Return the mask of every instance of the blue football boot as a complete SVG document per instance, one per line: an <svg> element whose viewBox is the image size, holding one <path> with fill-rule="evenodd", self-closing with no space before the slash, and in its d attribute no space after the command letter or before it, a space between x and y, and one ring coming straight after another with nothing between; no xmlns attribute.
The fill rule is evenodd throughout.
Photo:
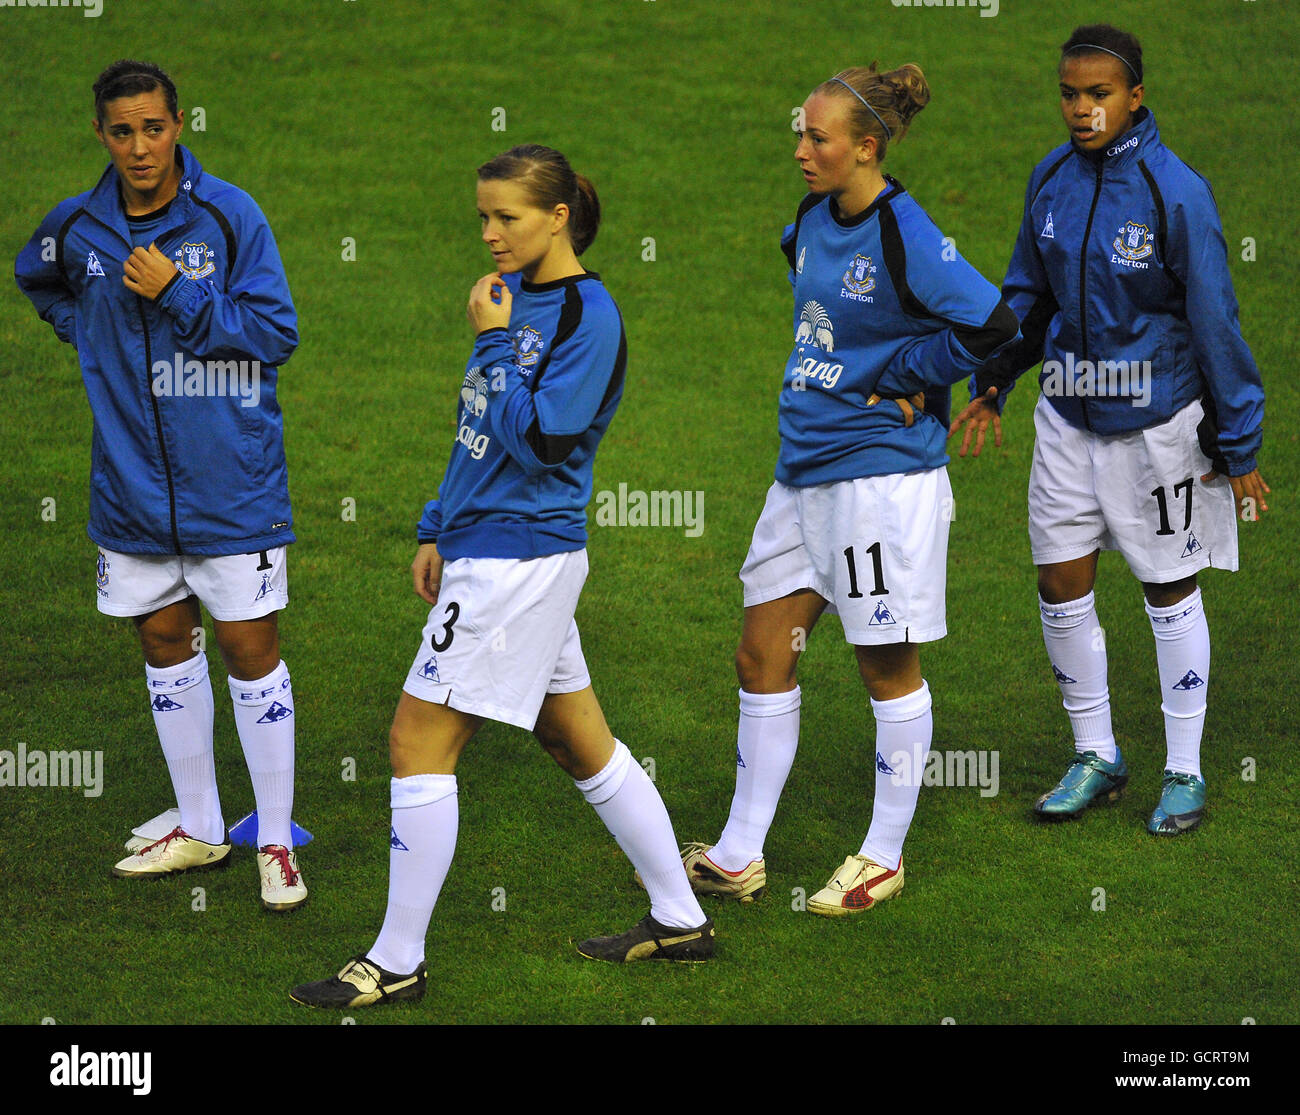
<svg viewBox="0 0 1300 1115"><path fill-rule="evenodd" d="M1205 811L1206 785L1203 780L1189 773L1165 770L1163 774L1162 790L1159 802L1148 822L1147 829L1151 834L1175 836L1191 830L1198 826Z"/></svg>
<svg viewBox="0 0 1300 1115"><path fill-rule="evenodd" d="M1111 763L1104 761L1093 751L1075 754L1065 774L1055 788L1038 799L1034 806L1034 813L1049 819L1071 819L1079 817L1089 805L1100 799L1115 800L1129 780L1129 774L1122 755L1117 748L1115 761Z"/></svg>

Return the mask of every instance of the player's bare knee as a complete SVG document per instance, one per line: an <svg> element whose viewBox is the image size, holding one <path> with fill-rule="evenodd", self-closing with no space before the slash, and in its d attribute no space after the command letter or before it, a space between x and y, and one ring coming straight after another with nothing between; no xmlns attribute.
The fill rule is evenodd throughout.
<svg viewBox="0 0 1300 1115"><path fill-rule="evenodd" d="M1197 577L1193 575L1176 581L1160 584L1143 582L1143 591L1146 599L1152 607L1161 608L1172 607L1193 593L1197 587Z"/></svg>
<svg viewBox="0 0 1300 1115"><path fill-rule="evenodd" d="M791 655L788 661L782 661L743 642L738 648L735 655L735 663L739 685L744 691L754 693L784 692L794 687L797 657Z"/></svg>
<svg viewBox="0 0 1300 1115"><path fill-rule="evenodd" d="M565 772L571 774L575 768L576 760L572 752L566 743L556 735L535 732L535 736L542 747Z"/></svg>
<svg viewBox="0 0 1300 1115"><path fill-rule="evenodd" d="M239 680L254 680L263 678L275 670L280 661L278 639L275 626L251 623L217 624L216 629L218 646L224 663L229 674Z"/></svg>
<svg viewBox="0 0 1300 1115"><path fill-rule="evenodd" d="M737 648L734 657L734 662L738 680L742 689L751 690L749 684L758 674L758 668L756 660L743 644Z"/></svg>
<svg viewBox="0 0 1300 1115"><path fill-rule="evenodd" d="M402 778L419 771L428 763L421 763L426 758L425 751L419 744L417 740L402 730L395 724L389 731L389 749L390 763L394 777Z"/></svg>
<svg viewBox="0 0 1300 1115"><path fill-rule="evenodd" d="M165 668L186 662L197 654L192 641L178 636L148 632L142 628L139 633L143 652L147 663L156 668Z"/></svg>
<svg viewBox="0 0 1300 1115"><path fill-rule="evenodd" d="M872 699L876 701L885 701L897 699L915 691L923 685L917 644L904 643L873 646L855 646L855 652L860 676Z"/></svg>
<svg viewBox="0 0 1300 1115"><path fill-rule="evenodd" d="M580 765L581 765L568 737L561 731L550 725L542 723L540 719L532 732L540 745L562 769L572 777Z"/></svg>
<svg viewBox="0 0 1300 1115"><path fill-rule="evenodd" d="M1054 604L1063 603L1084 597L1091 589L1090 585L1085 587L1083 580L1077 576L1051 567L1040 569L1038 577L1038 592L1041 599L1045 602Z"/></svg>
<svg viewBox="0 0 1300 1115"><path fill-rule="evenodd" d="M533 730L534 736L543 749L553 754L558 750L566 750L566 744L563 735L553 727L544 723L539 719Z"/></svg>
<svg viewBox="0 0 1300 1115"><path fill-rule="evenodd" d="M1055 575L1041 568L1038 573L1037 584L1038 594L1043 601L1050 603L1056 603L1063 602L1063 598L1059 598L1057 579Z"/></svg>

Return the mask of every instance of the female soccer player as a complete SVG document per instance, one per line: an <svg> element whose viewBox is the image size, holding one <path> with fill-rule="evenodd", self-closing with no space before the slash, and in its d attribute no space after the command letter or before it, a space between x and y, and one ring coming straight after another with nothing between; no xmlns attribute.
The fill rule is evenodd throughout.
<svg viewBox="0 0 1300 1115"><path fill-rule="evenodd" d="M845 70L817 87L804 103L795 156L809 191L782 242L794 291L794 347L786 367L778 417L781 442L776 474L741 572L746 613L736 663L741 686L736 788L727 825L716 845L688 844L682 854L695 890L750 900L766 886L764 842L797 747L801 693L795 671L808 632L830 604L838 612L868 691L876 721L875 802L867 839L807 904L812 912L830 917L860 912L902 890L902 846L912 818L932 732L931 699L919 662L919 644L945 636L946 543L953 508L944 448L950 387L1018 335L1014 316L993 287L965 262L901 185L880 170L890 143L900 140L931 95L924 76L915 64L881 74L874 65Z"/></svg>
<svg viewBox="0 0 1300 1115"><path fill-rule="evenodd" d="M112 160L94 189L63 201L45 218L16 261L16 282L62 341L75 345L94 419L89 536L100 546L96 566L97 606L105 615L133 617L142 643L151 709L180 809L180 826L116 864L113 874L132 879L228 865L231 844L223 822L213 759L213 698L205 653L192 642L201 625L200 602L209 610L227 670L237 726L257 802L260 889L263 906L277 911L295 908L308 897L293 849L290 817L294 784L294 705L289 673L280 656L276 611L287 606L286 546L293 541L281 415L276 399L277 370L298 346L296 313L267 219L245 192L208 174L179 140L184 125L174 84L156 65L123 59L106 69L94 84L96 134Z"/></svg>
<svg viewBox="0 0 1300 1115"><path fill-rule="evenodd" d="M1029 488L1029 529L1047 653L1073 730L1076 752L1059 784L1036 801L1035 812L1046 818L1078 817L1093 801L1116 798L1130 776L1112 732L1105 647L1092 595L1100 549L1118 549L1141 584L1154 633L1166 736L1166 759L1160 799L1146 826L1153 835L1177 835L1199 824L1206 804L1200 752L1209 676L1210 642L1196 572L1207 567L1237 569L1235 508L1249 518L1266 509L1268 487L1256 468L1264 406L1261 378L1241 333L1219 217L1209 185L1161 143L1154 116L1144 105L1142 48L1134 36L1107 25L1079 26L1064 44L1058 68L1062 113L1070 138L1039 163L1029 179L1024 216L1002 292L1021 320L1023 338L972 377L973 398L951 427L965 427L961 456L975 433L977 457L991 422L1001 445L1000 412L1017 377L1042 359L1041 392L1035 411L1036 441Z"/></svg>
<svg viewBox="0 0 1300 1115"><path fill-rule="evenodd" d="M528 145L511 149L478 168L477 201L483 236L497 269L474 284L467 309L476 340L457 399L458 433L438 497L425 508L413 570L415 591L433 607L398 704L390 735L392 821L388 909L378 940L333 978L294 988L292 998L310 1006L344 1008L423 997L426 981L424 946L428 923L452 859L458 827L456 760L486 718L528 729L571 777L649 885L651 914L623 935L584 941L578 949L585 956L619 962L642 959L704 960L713 954L714 926L702 913L682 869L668 815L652 782L624 745L612 736L593 692L573 616L586 573L586 506L591 496L593 456L623 393L626 347L619 311L597 276L577 261L596 236L600 212L595 190L552 148Z"/></svg>

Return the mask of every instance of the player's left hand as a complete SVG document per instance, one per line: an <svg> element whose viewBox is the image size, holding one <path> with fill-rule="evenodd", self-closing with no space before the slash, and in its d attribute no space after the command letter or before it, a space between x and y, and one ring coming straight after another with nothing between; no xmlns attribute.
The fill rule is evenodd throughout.
<svg viewBox="0 0 1300 1115"><path fill-rule="evenodd" d="M1227 477L1232 489L1238 517L1244 521L1250 521L1257 518L1260 511L1269 511L1265 496L1272 491L1257 469L1243 476ZM1201 477L1203 483L1209 483L1219 475L1214 468Z"/></svg>
<svg viewBox="0 0 1300 1115"><path fill-rule="evenodd" d="M950 439L964 424L965 430L963 439L958 456L965 457L969 448L973 432L977 435L972 457L978 458L984 446L988 427L992 423L996 447L1002 447L1002 435L1000 418L995 400L998 394L998 387L990 387L983 395L972 400L951 423L948 435Z"/></svg>
<svg viewBox="0 0 1300 1115"><path fill-rule="evenodd" d="M151 242L148 249L136 246L124 262L123 283L132 292L154 301L177 272L174 263Z"/></svg>
<svg viewBox="0 0 1300 1115"><path fill-rule="evenodd" d="M467 316L476 334L492 328L505 328L509 325L512 302L512 295L501 274L495 272L482 277L472 288L467 308Z"/></svg>

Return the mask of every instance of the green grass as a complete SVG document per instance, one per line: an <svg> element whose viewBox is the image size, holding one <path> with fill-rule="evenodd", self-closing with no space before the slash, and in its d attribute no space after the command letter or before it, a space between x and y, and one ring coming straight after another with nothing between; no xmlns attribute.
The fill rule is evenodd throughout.
<svg viewBox="0 0 1300 1115"><path fill-rule="evenodd" d="M7 588L0 637L0 748L103 749L105 793L0 788L0 1023L337 1023L289 1003L288 986L323 975L374 939L387 895L387 726L426 611L408 587L414 520L436 487L454 436L453 402L470 340L463 307L471 282L488 269L473 211L473 167L514 142L550 142L597 183L607 218L588 257L624 309L631 353L625 399L597 461L596 487L704 490L706 531L594 528L579 622L597 690L614 729L655 772L680 838L716 838L731 800L736 710L731 656L741 625L738 570L776 458L776 395L789 344L788 288L775 241L803 192L791 158L790 111L818 81L846 64L920 62L935 98L886 162L970 260L995 282L1006 268L1030 167L1062 138L1054 91L1056 48L1096 7L1062 0L1003 5L999 17L871 3L439 3L106 3L104 13L5 9L0 57L15 94L0 104L2 243L10 259L53 203L94 183L105 161L90 132L89 84L117 56L154 57L178 79L183 107L204 106L208 129L186 139L208 170L251 191L275 229L299 312L303 343L281 378L297 534L282 640L298 703L298 817L317 837L302 853L313 899L290 918L262 914L248 851L224 873L135 885L107 877L126 830L171 802L130 625L95 612L86 524L89 415L75 362L11 284L0 300L0 381L10 402L0 436L0 582ZM1072 826L1032 824L1030 803L1062 773L1068 730L1043 655L1024 521L1032 388L1010 398L1004 448L951 466L959 503L950 546L948 637L922 655L935 700L935 749L997 749L1001 792L926 788L908 843L905 894L863 918L831 923L791 909L857 847L870 817L873 749L868 704L836 620L820 625L803 663L803 743L767 845L771 893L754 907L717 906L721 954L714 965L606 967L581 961L569 942L627 926L645 911L625 860L579 795L524 732L488 726L461 762L459 848L430 932L431 993L422 1005L364 1015L363 1022L768 1023L1234 1023L1300 1021L1300 975L1278 959L1294 949L1297 561L1296 216L1292 70L1275 45L1296 39L1296 17L1284 4L1115 2L1105 15L1145 41L1150 103L1168 144L1214 183L1229 245L1255 237L1258 261L1230 257L1244 327L1270 392L1262 470L1274 488L1273 511L1241 532L1242 573L1204 577L1215 656L1205 754L1211 813L1198 834L1161 844L1144 834L1164 755L1152 640L1136 584L1115 554L1103 559L1097 593L1110 651L1115 722L1134 774L1127 796ZM218 699L216 751L227 816L253 806L228 704ZM507 131L491 131L494 107L506 108Z"/></svg>

